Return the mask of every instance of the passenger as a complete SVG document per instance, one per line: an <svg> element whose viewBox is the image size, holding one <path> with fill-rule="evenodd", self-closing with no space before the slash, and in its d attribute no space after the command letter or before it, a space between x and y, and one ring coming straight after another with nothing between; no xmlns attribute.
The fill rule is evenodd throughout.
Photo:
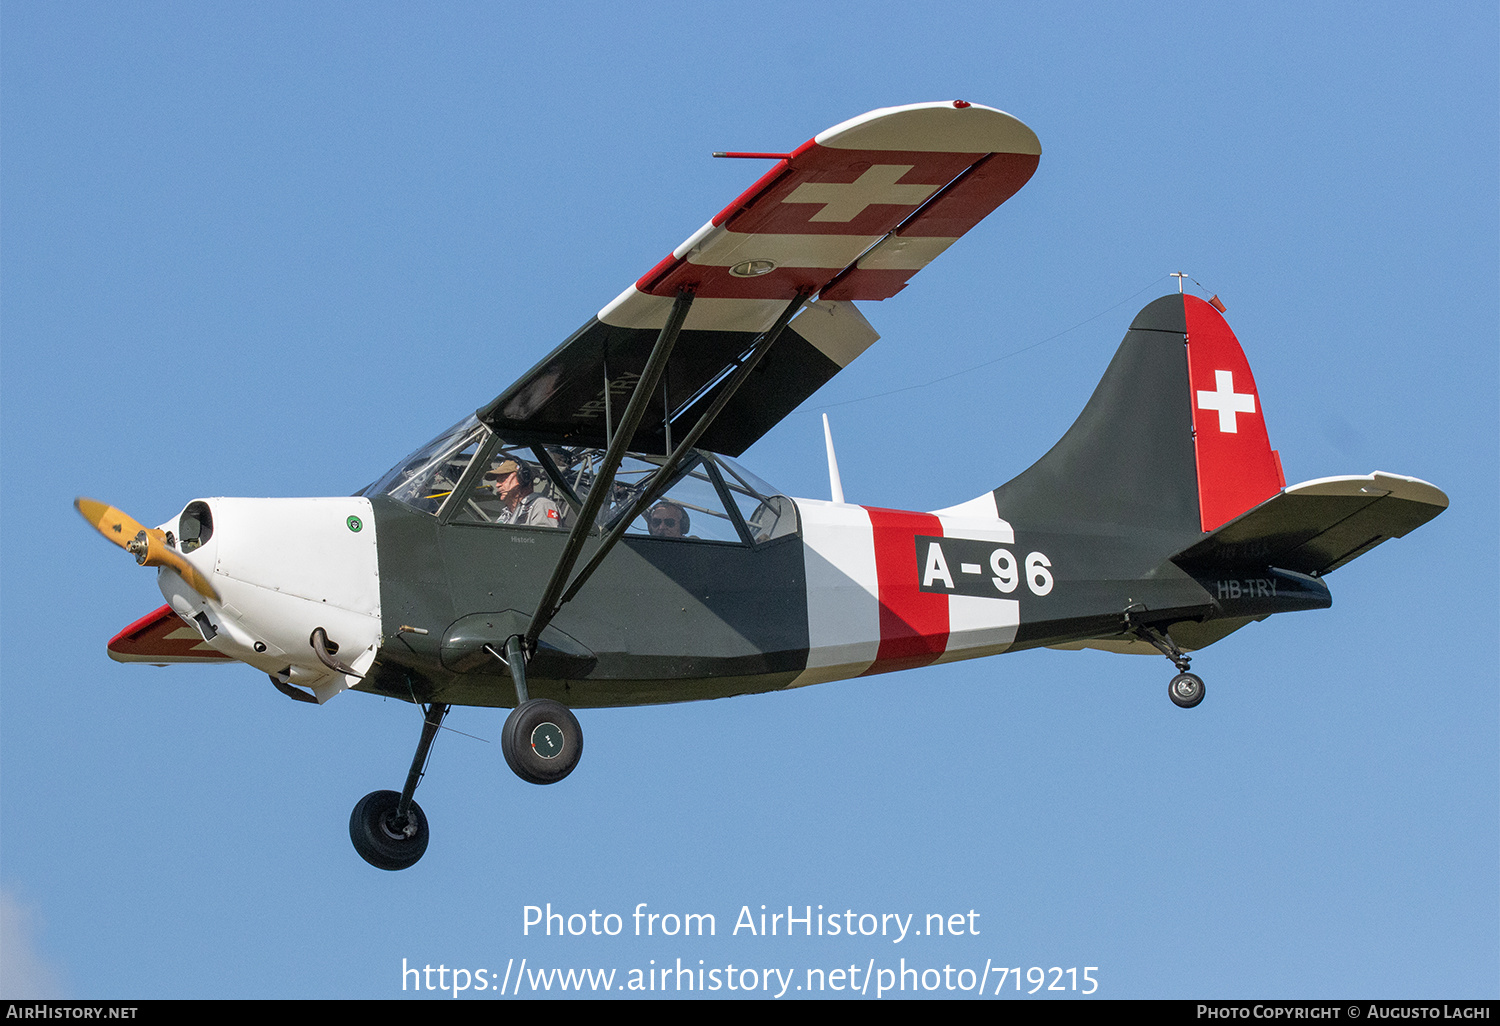
<svg viewBox="0 0 1500 1026"><path fill-rule="evenodd" d="M488 471L486 477L503 506L495 521L501 524L525 526L561 527L561 515L557 504L549 498L533 492L534 473L528 464L511 459L506 459Z"/></svg>
<svg viewBox="0 0 1500 1026"><path fill-rule="evenodd" d="M616 481L612 485L607 511L601 518L601 522L610 522L630 508L636 499L636 489L630 485Z"/></svg>
<svg viewBox="0 0 1500 1026"><path fill-rule="evenodd" d="M687 511L673 502L660 502L647 513L648 530L651 536L665 538L687 538L690 522Z"/></svg>

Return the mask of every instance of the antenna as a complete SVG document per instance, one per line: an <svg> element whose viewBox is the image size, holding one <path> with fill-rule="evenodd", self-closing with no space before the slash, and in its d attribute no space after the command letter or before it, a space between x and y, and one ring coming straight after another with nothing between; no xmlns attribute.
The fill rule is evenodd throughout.
<svg viewBox="0 0 1500 1026"><path fill-rule="evenodd" d="M825 412L822 416L827 455L832 501L842 505L845 501L832 438L828 416Z"/></svg>
<svg viewBox="0 0 1500 1026"><path fill-rule="evenodd" d="M1195 278L1182 272L1173 272L1168 276L1177 277L1179 281L1179 294L1182 294L1184 290L1183 285L1185 279L1193 280L1200 290L1207 291L1207 289ZM1207 302L1222 314L1226 312L1226 307L1217 294L1214 294Z"/></svg>

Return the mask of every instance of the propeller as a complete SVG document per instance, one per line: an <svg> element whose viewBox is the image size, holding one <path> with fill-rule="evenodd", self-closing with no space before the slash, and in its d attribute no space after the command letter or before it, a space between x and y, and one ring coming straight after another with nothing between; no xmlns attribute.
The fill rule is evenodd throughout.
<svg viewBox="0 0 1500 1026"><path fill-rule="evenodd" d="M166 532L158 528L146 528L122 511L99 501L79 496L75 501L75 506L83 517L107 539L134 555L139 565L169 568L179 574L193 589L206 598L217 601L218 594L206 577L168 544Z"/></svg>

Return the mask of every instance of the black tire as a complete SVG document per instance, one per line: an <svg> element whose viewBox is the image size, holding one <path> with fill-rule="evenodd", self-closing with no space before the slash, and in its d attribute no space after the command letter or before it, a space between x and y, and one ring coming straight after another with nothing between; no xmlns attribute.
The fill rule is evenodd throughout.
<svg viewBox="0 0 1500 1026"><path fill-rule="evenodd" d="M429 830L426 818L420 807L413 801L410 808L410 820L403 829L397 829L393 821L400 799L399 792L381 790L367 795L355 806L350 818L350 836L355 849L364 860L376 868L393 871L405 869L416 863L424 854L429 842Z"/></svg>
<svg viewBox="0 0 1500 1026"><path fill-rule="evenodd" d="M1191 673L1180 673L1169 682L1169 697L1174 704L1182 708L1192 708L1201 703L1205 695L1205 685L1201 678Z"/></svg>
<svg viewBox="0 0 1500 1026"><path fill-rule="evenodd" d="M502 733L502 750L508 765L522 779L535 784L549 784L557 782L569 775L577 765L582 754L583 738L581 728L571 711L561 703L547 699L535 699L515 708L507 718Z"/></svg>

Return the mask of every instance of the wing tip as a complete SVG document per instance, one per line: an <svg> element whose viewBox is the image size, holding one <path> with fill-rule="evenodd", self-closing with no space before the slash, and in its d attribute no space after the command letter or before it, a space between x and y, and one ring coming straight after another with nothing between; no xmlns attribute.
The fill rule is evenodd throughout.
<svg viewBox="0 0 1500 1026"><path fill-rule="evenodd" d="M844 121L818 134L813 140L819 145L839 149L857 149L987 153L1004 152L1039 156L1042 152L1039 139L1031 128L1014 116L996 108L964 101L929 101L877 109Z"/></svg>

